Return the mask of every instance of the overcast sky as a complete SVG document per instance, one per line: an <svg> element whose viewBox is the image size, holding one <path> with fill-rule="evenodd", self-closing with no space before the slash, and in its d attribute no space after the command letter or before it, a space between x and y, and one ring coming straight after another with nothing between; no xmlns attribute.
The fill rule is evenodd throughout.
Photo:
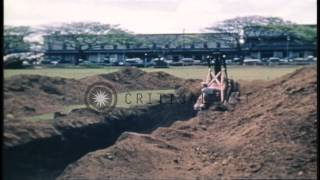
<svg viewBox="0 0 320 180"><path fill-rule="evenodd" d="M4 21L5 25L34 25L76 21L99 21L104 23L119 24L124 28L137 33L181 33L185 27L185 33L192 32L198 32L202 29L217 21L238 16L254 15L275 16L298 23L309 24L316 24L316 0L4 0Z"/></svg>

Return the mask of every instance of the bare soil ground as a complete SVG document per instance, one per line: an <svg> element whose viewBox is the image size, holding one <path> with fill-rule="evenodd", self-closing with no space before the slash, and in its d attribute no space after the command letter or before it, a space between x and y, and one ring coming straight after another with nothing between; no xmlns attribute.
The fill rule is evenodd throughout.
<svg viewBox="0 0 320 180"><path fill-rule="evenodd" d="M28 115L48 111L54 111L54 108L48 108L53 104L58 108L63 104L69 104L81 102L86 87L94 82L106 81L112 84L119 92L124 91L152 89L171 89L176 88L181 95L185 95L190 99L192 95L195 99L197 95L193 95L193 91L198 91L196 87L200 84L200 80L185 80L160 72L146 73L140 70L133 68L112 74L93 76L82 79L78 81L70 79L46 77L36 75L24 76L16 76L5 82L5 95L6 111L7 117L4 124L4 143L5 165L5 175L6 179L17 179L34 180L46 178L50 180L59 175L66 165L78 159L82 156L91 151L112 145L122 132L126 131L139 132L149 132L160 126L169 126L174 122L178 120L188 119L194 115L192 108L192 104L190 100L182 105L167 103L161 104L156 104L144 107L127 109L115 109L112 113L107 115L95 112L87 108L75 109L65 115L64 114L56 115L54 119L49 121L26 121L24 115ZM29 107L34 109L34 111L30 111L24 107ZM7 115L11 113L11 117Z"/></svg>
<svg viewBox="0 0 320 180"><path fill-rule="evenodd" d="M108 74L95 75L77 80L58 77L51 77L36 75L22 75L14 76L4 81L4 92L5 114L6 115L10 114L9 117L22 117L26 115L33 115L57 111L61 110L62 105L79 104L84 104L84 94L89 84L103 81L112 84L118 93L130 90L143 90L174 89L184 85L185 84L190 84L190 82L163 72L157 72L147 73L136 68L128 68L120 71Z"/></svg>
<svg viewBox="0 0 320 180"><path fill-rule="evenodd" d="M114 145L108 148L95 151L88 154L66 168L64 172L58 179L182 179L221 179L244 178L309 178L316 179L316 148L317 144L316 137L317 130L316 93L316 68L303 68L281 78L268 82L247 84L242 89L242 100L248 96L248 101L243 100L231 111L222 112L211 110L200 112L197 116L186 121L178 121L169 127L159 128L150 134L143 134L128 132L122 134Z"/></svg>
<svg viewBox="0 0 320 180"><path fill-rule="evenodd" d="M102 80L106 80L122 91L129 89L142 89L177 88L177 96L186 94L190 101L199 94L199 80L183 80L164 73L147 73L134 69L125 70L111 74L88 77L78 80L71 80L38 76L16 77L15 82L11 79L5 82L5 101L6 113L12 113L16 117L5 120L4 129L4 154L7 179L56 179L87 179L202 179L263 178L316 178L317 115L316 70L315 66L301 69L272 81L259 81L251 82L241 81L241 101L228 111L217 111L212 108L194 115L192 111L192 103L155 105L136 109L117 109L108 116L86 109L76 109L66 115L58 116L52 121L34 122L25 123L22 116L31 112L22 108L31 103L36 112L40 112L38 103L50 104L49 100L58 106L65 103L74 103L79 101L80 94L88 84ZM62 98L67 96L74 97L67 100ZM50 87L49 93L46 89L46 85ZM15 110L20 113L14 114Z"/></svg>

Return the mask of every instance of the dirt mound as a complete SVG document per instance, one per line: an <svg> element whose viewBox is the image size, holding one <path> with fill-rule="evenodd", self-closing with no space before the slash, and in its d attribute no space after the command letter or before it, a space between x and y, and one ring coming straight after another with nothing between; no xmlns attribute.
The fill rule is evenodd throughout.
<svg viewBox="0 0 320 180"><path fill-rule="evenodd" d="M300 69L295 72L278 79L260 84L252 83L247 83L245 87L240 86L245 92L240 99L245 99L231 111L214 111L210 109L206 111L199 112L197 116L187 121L179 121L167 128L160 128L149 135L130 133L123 134L114 145L108 148L90 153L67 167L64 172L58 179L103 179L107 178L116 179L204 179L261 178L316 178L317 165L316 160L316 132L317 117L316 108L316 68L311 67Z"/></svg>
<svg viewBox="0 0 320 180"><path fill-rule="evenodd" d="M30 115L49 112L61 110L62 109L61 105L77 104L82 102L83 97L86 86L85 84L73 79L68 79L56 77L49 77L37 75L19 75L13 77L8 80L5 80L4 85L4 94L5 114L12 114L16 116Z"/></svg>
<svg viewBox="0 0 320 180"><path fill-rule="evenodd" d="M92 76L78 80L55 77L49 77L37 75L23 75L15 76L5 81L4 85L5 109L5 113L6 115L18 117L28 115L34 115L43 113L59 111L63 109L63 105L78 104L83 104L84 94L87 87L93 83L103 81L111 83L118 93L126 91L139 90L171 89L176 89L183 86L194 86L199 83L197 80L192 81L184 80L163 72L157 72L147 73L137 68L127 68L117 72Z"/></svg>
<svg viewBox="0 0 320 180"><path fill-rule="evenodd" d="M90 83L98 81L107 81L111 83L117 90L121 92L131 90L141 90L146 89L150 90L159 89L175 89L183 84L184 80L180 78L176 77L164 72L154 72L148 73L137 68L126 68L117 72L106 74L95 75L81 79L80 81Z"/></svg>

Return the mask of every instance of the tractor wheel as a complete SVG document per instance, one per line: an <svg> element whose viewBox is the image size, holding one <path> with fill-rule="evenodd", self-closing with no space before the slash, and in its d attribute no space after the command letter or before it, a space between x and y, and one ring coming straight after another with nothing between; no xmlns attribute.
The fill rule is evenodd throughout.
<svg viewBox="0 0 320 180"><path fill-rule="evenodd" d="M225 93L225 99L228 103L231 94L233 91L234 87L234 83L232 79L231 79L227 81L227 85Z"/></svg>
<svg viewBox="0 0 320 180"><path fill-rule="evenodd" d="M235 103L239 102L240 90L240 86L238 82L232 81L233 87L231 91L230 96L228 100L229 104L237 104Z"/></svg>
<svg viewBox="0 0 320 180"><path fill-rule="evenodd" d="M235 80L230 79L229 81L228 79L228 85L226 90L226 94L225 98L227 103L230 104L236 104L238 102L238 98L240 94L239 89L240 89L239 84L240 83L233 81Z"/></svg>
<svg viewBox="0 0 320 180"><path fill-rule="evenodd" d="M240 92L240 86L238 82L232 82L234 83L234 87L233 92Z"/></svg>

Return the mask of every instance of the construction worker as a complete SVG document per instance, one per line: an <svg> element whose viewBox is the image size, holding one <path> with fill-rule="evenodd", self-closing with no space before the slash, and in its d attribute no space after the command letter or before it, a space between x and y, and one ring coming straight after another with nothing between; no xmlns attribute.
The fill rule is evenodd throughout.
<svg viewBox="0 0 320 180"><path fill-rule="evenodd" d="M218 52L217 53L213 53L214 62L213 66L214 64L214 69L215 75L219 73L221 71L222 67L226 69L225 57L226 56L221 54L223 53Z"/></svg>

